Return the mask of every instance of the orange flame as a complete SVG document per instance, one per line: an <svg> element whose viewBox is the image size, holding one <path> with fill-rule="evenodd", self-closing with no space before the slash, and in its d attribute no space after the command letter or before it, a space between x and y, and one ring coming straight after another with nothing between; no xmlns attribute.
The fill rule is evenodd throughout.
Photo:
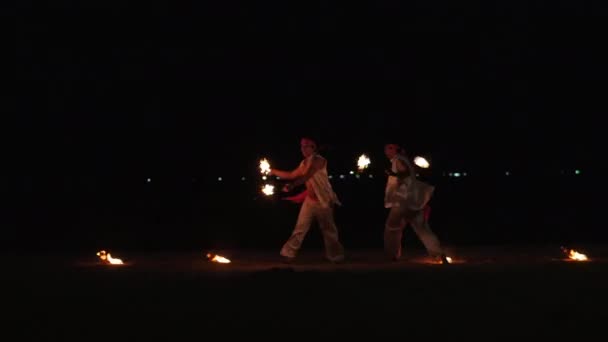
<svg viewBox="0 0 608 342"><path fill-rule="evenodd" d="M120 265L124 263L123 262L122 260L117 258L113 258L110 253L108 253L104 250L102 250L96 253L96 255L105 263L116 265Z"/></svg>
<svg viewBox="0 0 608 342"><path fill-rule="evenodd" d="M583 254L571 249L567 249L562 247L562 249L567 255L570 260L581 261L588 261L588 257L584 254Z"/></svg>
<svg viewBox="0 0 608 342"><path fill-rule="evenodd" d="M227 264L232 262L228 259L219 255L215 255L210 253L207 253L206 256L211 262L222 263Z"/></svg>
<svg viewBox="0 0 608 342"><path fill-rule="evenodd" d="M430 164L425 158L418 156L414 158L414 163L418 166L425 169L430 167Z"/></svg>
<svg viewBox="0 0 608 342"><path fill-rule="evenodd" d="M425 263L436 264L444 264L444 261L439 257L433 257L429 259L426 259ZM446 256L447 263L450 264L454 263L455 261L450 257L448 257Z"/></svg>

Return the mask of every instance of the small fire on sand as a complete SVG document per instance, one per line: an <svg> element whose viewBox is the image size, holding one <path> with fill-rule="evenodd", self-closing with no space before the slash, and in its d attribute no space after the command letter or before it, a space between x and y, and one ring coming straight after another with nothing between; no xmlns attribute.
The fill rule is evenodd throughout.
<svg viewBox="0 0 608 342"><path fill-rule="evenodd" d="M109 264L115 265L119 265L124 264L122 260L117 258L113 258L110 253L108 253L104 250L102 250L96 253L96 254L104 263Z"/></svg>
<svg viewBox="0 0 608 342"><path fill-rule="evenodd" d="M588 261L588 257L584 254L578 252L572 249L568 249L564 247L561 247L562 251L567 255L569 260L580 261Z"/></svg>
<svg viewBox="0 0 608 342"><path fill-rule="evenodd" d="M210 253L207 253L206 256L208 260L212 262L225 264L230 263L232 262L228 259L219 255L214 254Z"/></svg>

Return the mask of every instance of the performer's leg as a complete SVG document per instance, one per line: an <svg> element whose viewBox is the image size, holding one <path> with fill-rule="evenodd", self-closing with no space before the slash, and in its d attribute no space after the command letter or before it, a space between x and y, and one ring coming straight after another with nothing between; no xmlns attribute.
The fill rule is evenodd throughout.
<svg viewBox="0 0 608 342"><path fill-rule="evenodd" d="M384 247L385 251L391 258L396 259L401 258L402 246L402 238L403 230L405 226L405 222L403 218L401 209L397 207L394 207L390 209L385 225L384 236Z"/></svg>
<svg viewBox="0 0 608 342"><path fill-rule="evenodd" d="M300 210L296 224L291 236L285 243L282 248L280 253L282 256L292 258L296 256L306 235L310 228L314 214L314 210L313 203L307 198L302 205Z"/></svg>
<svg viewBox="0 0 608 342"><path fill-rule="evenodd" d="M434 257L439 257L444 254L439 240L436 235L431 229L430 225L428 223L425 219L423 210L415 213L412 218L409 222L412 226L415 232L424 245L427 250L428 254Z"/></svg>
<svg viewBox="0 0 608 342"><path fill-rule="evenodd" d="M333 208L318 208L317 213L317 217L323 237L327 257L330 261L335 262L342 261L344 258L344 247L339 241L339 234L334 219Z"/></svg>

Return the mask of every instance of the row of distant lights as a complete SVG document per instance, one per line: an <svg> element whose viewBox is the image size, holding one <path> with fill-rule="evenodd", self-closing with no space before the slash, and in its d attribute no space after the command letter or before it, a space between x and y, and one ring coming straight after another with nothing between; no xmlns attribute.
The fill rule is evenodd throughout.
<svg viewBox="0 0 608 342"><path fill-rule="evenodd" d="M355 176L355 178L360 179L361 177L361 175L359 174L355 174L354 171L351 171L350 174ZM346 176L342 174L338 176L340 179L344 179L345 177ZM263 181L264 180L266 180L269 178L266 176L262 176ZM329 175L328 177L329 179L333 179L334 178L333 175ZM371 173L370 175L369 173L368 178L374 178L374 177ZM245 181L247 177L243 177L242 176L241 181ZM222 177L218 177L218 181L222 181L223 179ZM276 179L279 180L281 179L277 175Z"/></svg>
<svg viewBox="0 0 608 342"><path fill-rule="evenodd" d="M447 173L447 176L457 178L462 177L466 177L468 173L464 172L449 172L451 173ZM504 175L506 176L510 176L512 175L510 171L505 171ZM574 175L580 175L581 173L581 171L577 169L574 173L576 174ZM560 173L565 174L564 170ZM444 172L444 176L446 176L446 172L445 174Z"/></svg>
<svg viewBox="0 0 608 342"><path fill-rule="evenodd" d="M444 173L444 176L455 178L465 177L469 174L466 172L451 172L449 173ZM358 179L362 178L360 174L355 174L355 171L350 171L350 175L354 175ZM509 171L505 171L504 176L510 176L513 174ZM580 175L582 171L578 170L574 170L576 175ZM152 179L147 177L146 182L151 184ZM344 179L346 176L342 174L338 176L340 179ZM218 177L217 180L219 181L223 181L223 177ZM372 179L374 176L369 173L368 178ZM333 175L328 175L329 179L334 179ZM245 181L247 177L241 177L241 181ZM263 176L262 179L267 181L267 176ZM280 179L280 176L275 178ZM563 170L561 174L564 174Z"/></svg>

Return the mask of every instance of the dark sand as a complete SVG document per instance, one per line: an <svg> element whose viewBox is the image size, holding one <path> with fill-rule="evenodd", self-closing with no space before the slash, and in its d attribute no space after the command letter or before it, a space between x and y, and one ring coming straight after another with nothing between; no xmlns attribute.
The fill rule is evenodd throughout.
<svg viewBox="0 0 608 342"><path fill-rule="evenodd" d="M581 338L605 331L607 315L608 263L608 246L583 246L579 249L592 259L587 262L568 262L558 246L489 247L449 249L455 263L447 266L435 264L420 251L408 251L403 261L393 263L385 261L380 251L352 251L347 262L338 266L326 263L320 251L304 251L295 265L283 265L277 259L276 252L242 251L215 251L232 259L232 264L212 264L203 257L203 252L154 254L109 250L127 263L121 266L100 265L95 259L95 250L89 255L5 255L5 314L6 334L16 332L20 338L6 340L125 340L140 341L156 337L165 340L216 340L239 336L246 338L278 337L284 339L347 337L377 338L393 335L404 341L421 338L426 340L468 338L491 340L499 338Z"/></svg>

